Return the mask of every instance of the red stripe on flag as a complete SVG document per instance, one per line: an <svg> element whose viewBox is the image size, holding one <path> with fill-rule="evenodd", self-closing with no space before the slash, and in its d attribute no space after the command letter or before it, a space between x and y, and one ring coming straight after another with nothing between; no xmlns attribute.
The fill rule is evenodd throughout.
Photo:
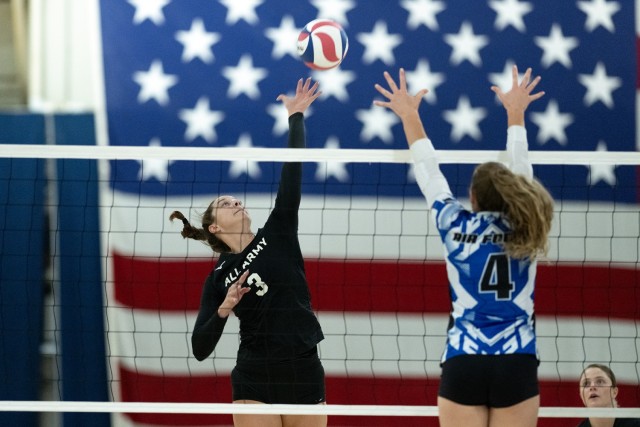
<svg viewBox="0 0 640 427"><path fill-rule="evenodd" d="M115 288L115 299L120 303L135 308L151 310L173 311L198 310L203 282L214 266L215 261L187 261L183 259L149 258L125 256L114 252L112 253Z"/></svg>
<svg viewBox="0 0 640 427"><path fill-rule="evenodd" d="M322 311L430 313L449 313L450 306L445 264L441 262L402 262L311 259L306 261L305 267L313 299L314 310ZM538 314L610 317L633 319L640 319L640 274L638 270L608 265L545 264L541 262L538 269L536 292L536 310ZM170 259L128 257L114 253L115 296L118 302L132 308L171 311L198 310L203 282L214 265L213 261L190 261Z"/></svg>
<svg viewBox="0 0 640 427"><path fill-rule="evenodd" d="M174 376L165 374L164 376L144 374L130 370L120 365L121 401L126 402L166 402L189 403L231 403L231 386L229 377L199 376ZM191 426L214 425L233 425L231 415L209 414L169 414L133 413L126 415L136 422L162 426L174 426L187 425Z"/></svg>
<svg viewBox="0 0 640 427"><path fill-rule="evenodd" d="M391 378L357 377L327 377L326 384L328 403L340 405L383 405L436 406L439 378ZM179 402L202 403L231 403L230 377L226 376L201 376L191 377L166 375L162 377L138 373L121 367L120 374L122 389L122 400L126 402ZM155 414L142 413L126 415L135 422L161 426L200 425L232 425L231 415L209 414ZM330 416L330 425L341 426L437 426L437 419L433 417L398 417ZM547 382L540 382L541 407L581 407L577 378L575 382ZM620 385L619 402L622 407L636 407L639 392L634 385ZM557 427L577 424L577 420L559 419L541 419L538 426Z"/></svg>

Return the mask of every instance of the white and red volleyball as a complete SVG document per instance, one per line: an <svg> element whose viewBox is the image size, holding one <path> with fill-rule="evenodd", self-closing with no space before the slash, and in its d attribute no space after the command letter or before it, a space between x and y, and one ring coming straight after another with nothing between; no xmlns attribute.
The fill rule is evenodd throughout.
<svg viewBox="0 0 640 427"><path fill-rule="evenodd" d="M348 38L344 30L337 22L327 19L317 19L308 23L299 34L297 45L297 50L303 62L310 68L316 70L326 70L337 67L342 62L346 55L348 50Z"/></svg>

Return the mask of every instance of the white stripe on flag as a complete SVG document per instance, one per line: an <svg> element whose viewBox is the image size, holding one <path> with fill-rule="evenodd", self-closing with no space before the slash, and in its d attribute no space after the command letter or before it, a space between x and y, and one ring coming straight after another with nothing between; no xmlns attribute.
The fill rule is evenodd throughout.
<svg viewBox="0 0 640 427"><path fill-rule="evenodd" d="M439 361L445 341L445 332L448 320L447 315L319 312L318 316L326 338L320 345L320 354L327 376L416 377L438 377L440 373ZM214 355L199 363L191 354L190 334L195 320L195 313L182 314L166 313L110 307L107 314L112 321L108 333L111 344L110 355L117 358L121 364L133 370L150 374L199 375L228 375L234 365L238 343L238 323L236 318L230 318ZM539 373L541 380L575 380L586 363L601 362L614 365L620 383L637 383L638 356L640 321L591 318L538 316L536 324L541 362Z"/></svg>
<svg viewBox="0 0 640 427"><path fill-rule="evenodd" d="M300 212L299 236L303 253L306 257L342 259L440 260L444 257L441 242L423 199L303 196ZM640 214L636 206L595 202L585 203L562 202L558 200L550 240L549 259L573 262L599 262L636 263L640 259L637 239L640 234ZM196 213L202 213L213 198L169 198L139 197L117 192L113 195L117 201L109 211L108 244L120 253L144 257L187 258L194 261L198 258L211 259L213 254L204 244L187 239L183 242L180 233L182 225L179 221L169 222L169 215L175 210L180 210L198 225ZM274 202L270 196L248 194L245 201L255 230L263 225Z"/></svg>

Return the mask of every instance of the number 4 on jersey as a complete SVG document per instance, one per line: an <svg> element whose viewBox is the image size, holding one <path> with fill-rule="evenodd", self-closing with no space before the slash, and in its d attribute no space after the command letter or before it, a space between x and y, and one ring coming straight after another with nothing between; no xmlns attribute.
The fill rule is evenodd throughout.
<svg viewBox="0 0 640 427"><path fill-rule="evenodd" d="M510 267L509 259L507 254L491 254L488 258L484 268L480 283L480 293L494 292L496 300L507 300L511 299L511 293L514 287L513 283L511 282Z"/></svg>

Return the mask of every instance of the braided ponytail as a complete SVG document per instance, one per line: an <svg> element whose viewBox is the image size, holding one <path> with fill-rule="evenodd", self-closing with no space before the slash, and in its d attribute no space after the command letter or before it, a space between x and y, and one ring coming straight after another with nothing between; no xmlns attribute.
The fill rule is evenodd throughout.
<svg viewBox="0 0 640 427"><path fill-rule="evenodd" d="M213 209L209 207L202 217L202 222L203 228L199 228L193 227L190 223L180 211L175 211L169 216L170 221L177 219L181 220L183 224L183 229L181 232L182 237L205 242L213 251L219 253L230 252L230 248L221 240L208 230L209 226L214 222L212 214Z"/></svg>

